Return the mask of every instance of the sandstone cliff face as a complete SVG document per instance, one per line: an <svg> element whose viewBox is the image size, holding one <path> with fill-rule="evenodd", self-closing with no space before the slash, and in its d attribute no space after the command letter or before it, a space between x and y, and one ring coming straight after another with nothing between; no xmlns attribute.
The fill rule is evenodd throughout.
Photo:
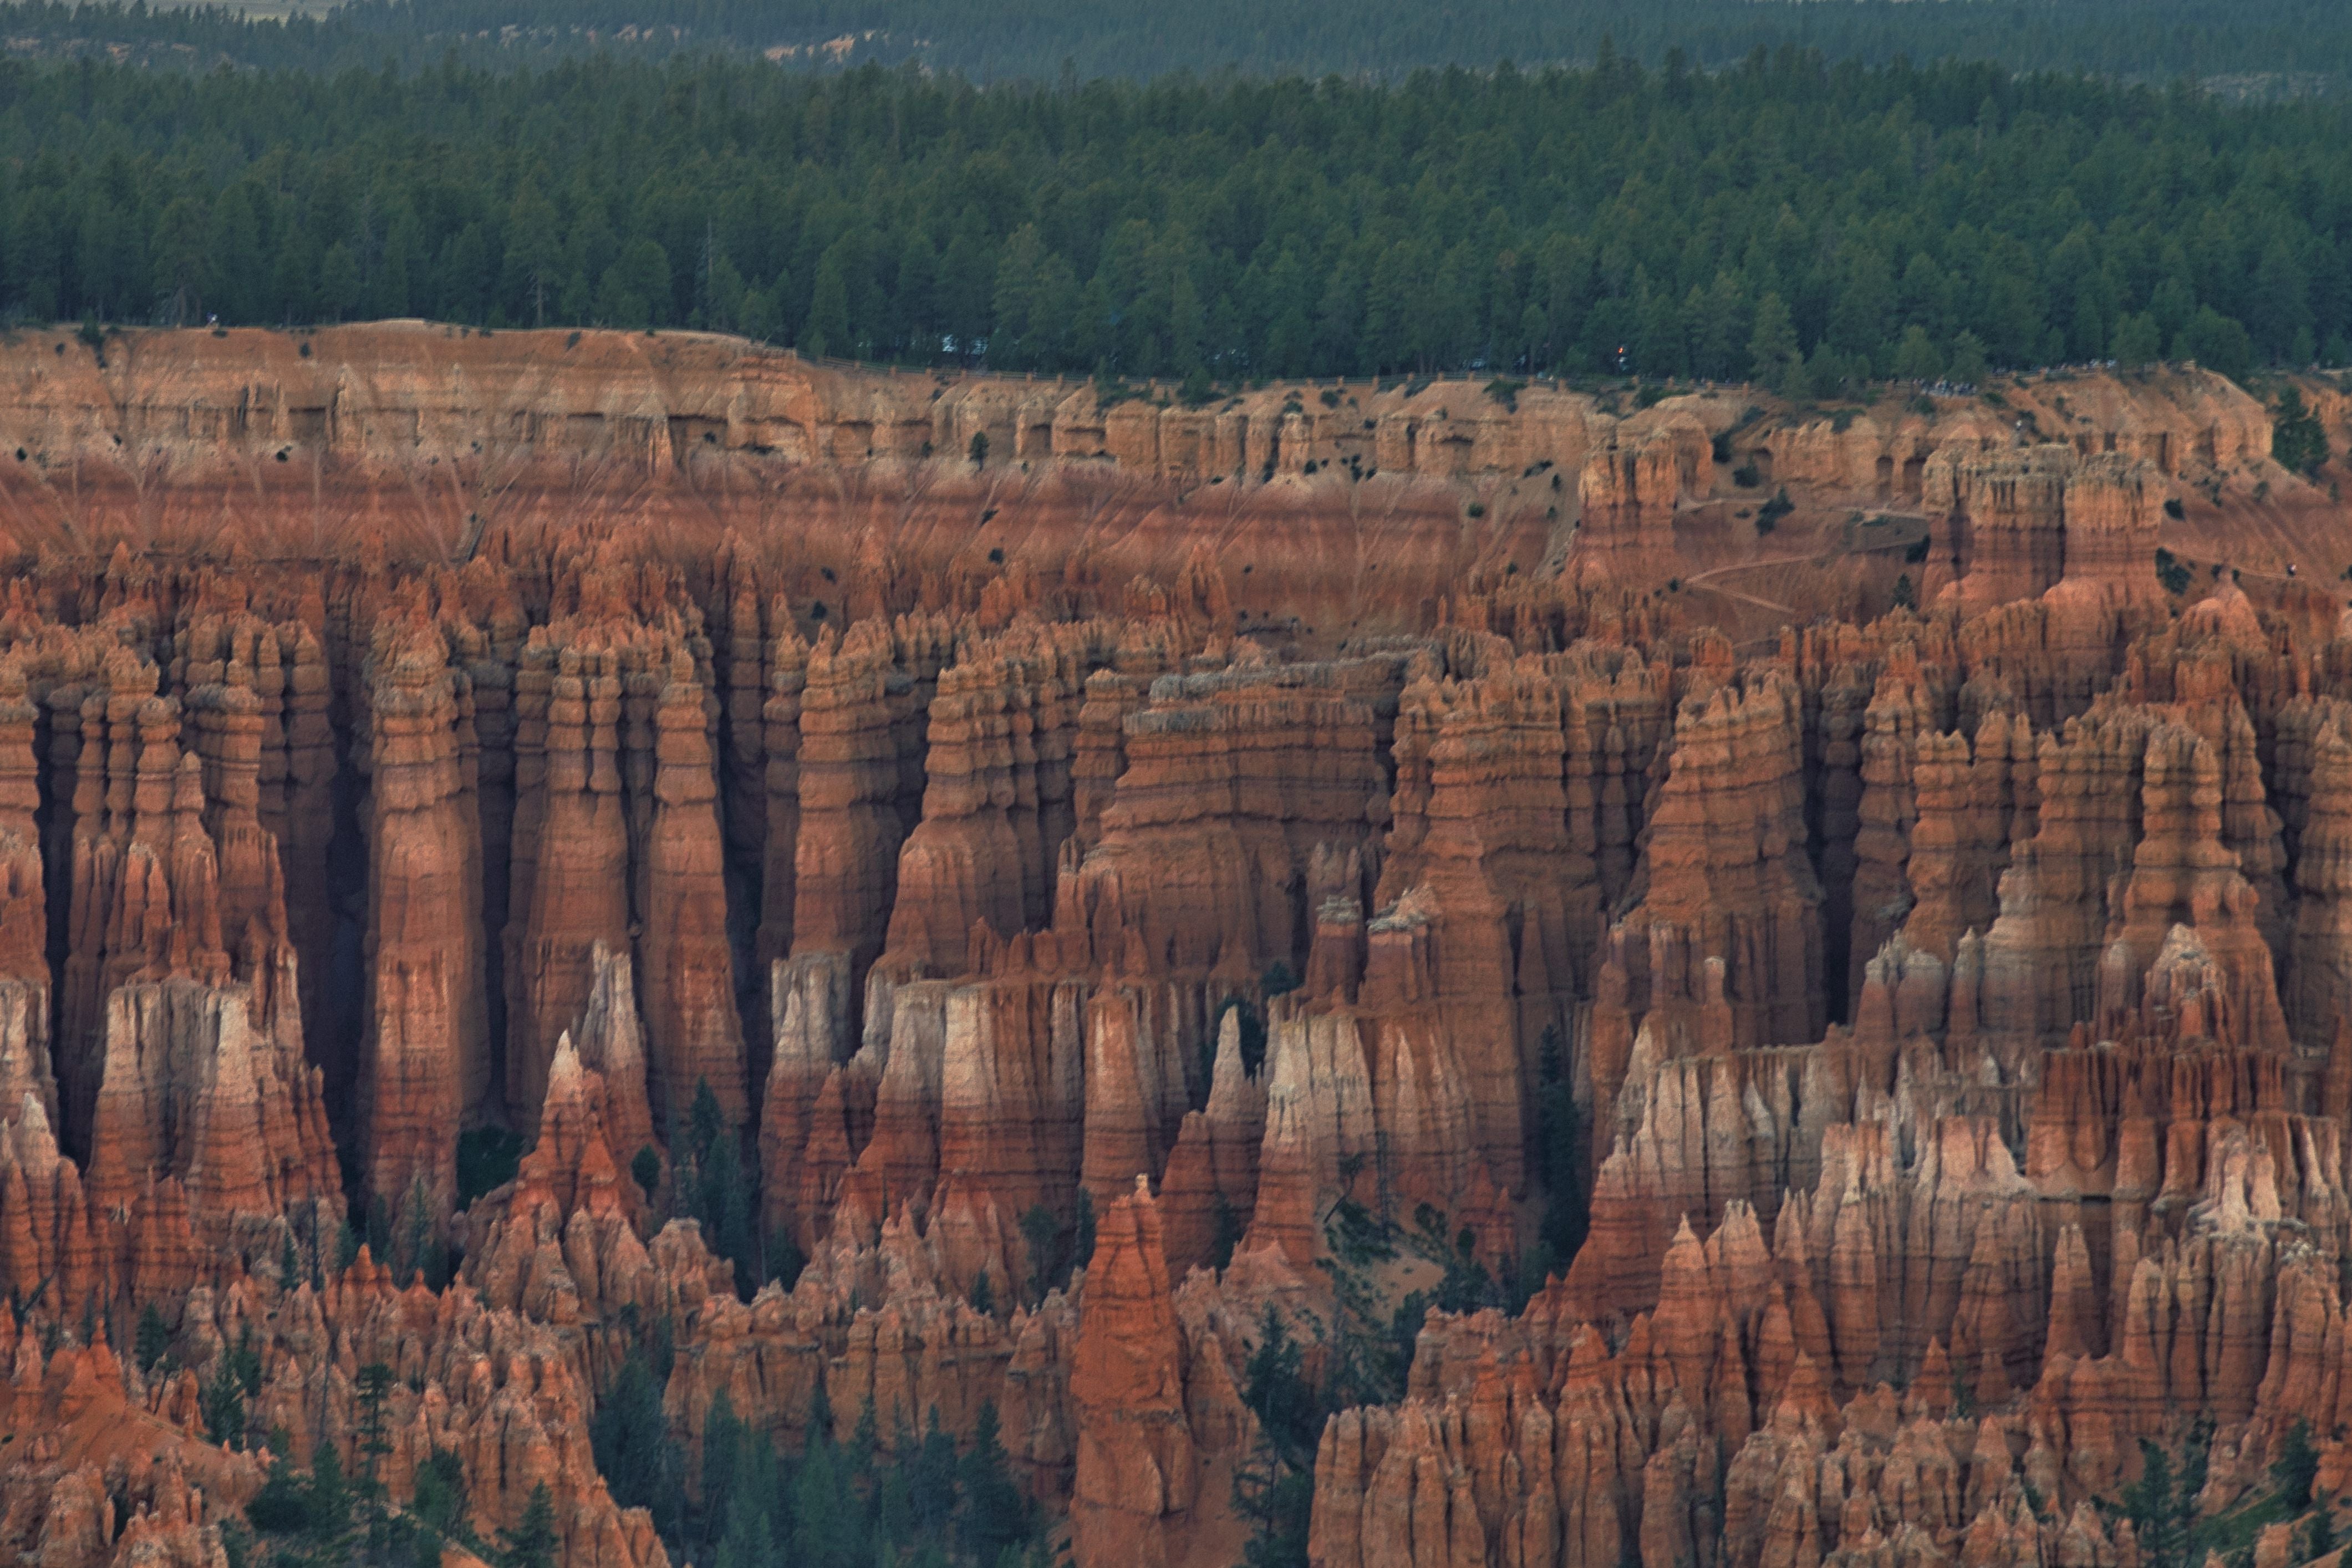
<svg viewBox="0 0 2352 1568"><path fill-rule="evenodd" d="M1677 504L1689 493L1705 489L1699 477L1709 462L1708 432L1686 413L1644 429L1627 430L1602 443L1587 457L1577 479L1578 535L1574 555L1579 571L1599 580L1647 577L1670 569L1675 553L1674 528Z"/></svg>
<svg viewBox="0 0 2352 1568"><path fill-rule="evenodd" d="M2215 1421L2210 1508L2244 1499L2297 1418L2340 1468L2352 1034L2341 942L2352 638L2283 579L2158 581L2157 545L2201 566L2237 547L2265 429L2251 399L2204 376L2021 385L2010 405L1751 417L1745 392L1690 393L1624 419L1547 386L1509 410L1466 383L1185 409L1035 383L854 375L723 342L383 328L279 337L136 334L80 405L26 391L0 412L27 449L0 615L0 1277L8 1279L0 1540L47 1564L215 1563L259 1464L205 1441L202 1386L240 1346L260 1361L247 1425L356 1461L361 1367L394 1367L383 1479L398 1500L436 1450L460 1457L478 1529L493 1537L548 1483L567 1563L654 1568L667 1550L596 1475L588 1419L627 1355L669 1346L664 1412L698 1498L704 1425L719 1400L775 1441L972 1432L992 1405L1012 1474L1087 1567L1238 1556L1233 1483L1276 1451L1244 1395L1276 1324L1319 1412L1309 1557L1336 1566L2139 1561L2110 1510L2151 1442ZM2283 480L2265 517L2325 581L2319 496ZM180 1371L142 1370L107 1348L152 1311ZM1747 465L1792 491L1779 533L1756 536ZM744 1190L706 1192L695 1153L733 1137ZM484 1193L471 1158L501 1131L522 1147L513 1176ZM989 434L991 464L925 458ZM171 460L133 472L117 434Z"/></svg>

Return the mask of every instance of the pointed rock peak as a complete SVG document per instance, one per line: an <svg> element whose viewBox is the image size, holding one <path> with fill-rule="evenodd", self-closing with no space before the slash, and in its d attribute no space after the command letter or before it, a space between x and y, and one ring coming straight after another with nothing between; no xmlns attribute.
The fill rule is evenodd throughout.
<svg viewBox="0 0 2352 1568"><path fill-rule="evenodd" d="M1712 1254L1726 1258L1759 1259L1767 1256L1761 1227L1751 1203L1743 1197L1726 1201L1722 1220L1707 1244Z"/></svg>
<svg viewBox="0 0 2352 1568"><path fill-rule="evenodd" d="M1675 1280L1685 1281L1688 1291L1705 1291L1707 1288L1710 1259L1707 1247L1698 1239L1686 1213L1681 1216L1675 1235L1662 1260L1662 1278L1666 1283L1668 1295L1678 1294L1671 1288Z"/></svg>
<svg viewBox="0 0 2352 1568"><path fill-rule="evenodd" d="M561 1084L568 1094L577 1094L583 1069L569 1028L560 1033L555 1054L550 1068L548 1097L554 1098Z"/></svg>
<svg viewBox="0 0 2352 1568"><path fill-rule="evenodd" d="M1794 1269L1809 1268L1809 1258L1804 1232L1800 1214L1801 1199L1800 1194L1784 1190L1782 1202L1776 1219L1772 1251L1777 1261Z"/></svg>
<svg viewBox="0 0 2352 1568"><path fill-rule="evenodd" d="M1782 1430L1795 1433L1834 1415L1834 1406L1820 1365L1801 1345L1796 1352L1789 1382L1773 1413L1773 1426Z"/></svg>
<svg viewBox="0 0 2352 1568"><path fill-rule="evenodd" d="M23 1163L37 1170L45 1170L54 1166L60 1156L49 1117L39 1097L34 1091L26 1090L16 1129L15 1150Z"/></svg>
<svg viewBox="0 0 2352 1568"><path fill-rule="evenodd" d="M1241 1052L1241 1008L1230 1006L1222 1014L1219 1024L1217 1048L1212 1069L1213 1099L1215 1086L1236 1082L1244 1071Z"/></svg>

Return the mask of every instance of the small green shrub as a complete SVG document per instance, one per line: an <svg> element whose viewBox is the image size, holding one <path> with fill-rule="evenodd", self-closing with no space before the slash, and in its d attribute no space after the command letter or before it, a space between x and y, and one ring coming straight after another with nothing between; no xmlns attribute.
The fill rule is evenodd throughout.
<svg viewBox="0 0 2352 1568"><path fill-rule="evenodd" d="M2330 452L2326 433L2318 419L2306 408L2299 389L2290 384L2282 393L2275 409L2272 457L2283 467L2307 477L2315 476L2329 459Z"/></svg>

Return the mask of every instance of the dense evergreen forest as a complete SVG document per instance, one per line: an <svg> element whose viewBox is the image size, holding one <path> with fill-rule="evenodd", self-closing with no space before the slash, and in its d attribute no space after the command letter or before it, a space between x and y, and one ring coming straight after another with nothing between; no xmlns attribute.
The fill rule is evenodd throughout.
<svg viewBox="0 0 2352 1568"><path fill-rule="evenodd" d="M2342 90L2352 79L2352 10L2333 0L1364 0L1340 6L1301 0L1192 0L1181 6L1078 0L353 0L279 24L247 22L234 7L21 2L0 5L0 35L16 52L96 53L208 69L216 63L314 69L432 65L453 54L464 64L509 67L606 48L655 59L682 51L769 51L820 66L914 62L978 80L1052 79L1064 61L1076 75L1142 79L1171 72L1399 76L1424 67L1591 63L1607 38L1618 52L1656 67L1674 50L1702 69L1735 63L1757 48L1817 48L1832 60L1983 60L2018 70L2078 71L2133 81L2206 80L2232 94L2276 95Z"/></svg>
<svg viewBox="0 0 2352 1568"><path fill-rule="evenodd" d="M274 324L414 315L472 323L719 327L831 355L1193 379L1339 374L1615 369L1812 384L1861 375L1972 379L1983 366L2190 355L2217 367L2352 361L2352 102L2232 107L2203 95L1961 66L1868 68L1787 51L1711 75L1613 60L1582 70L1421 73L1398 85L1239 79L982 89L913 70L792 73L754 59L581 60L531 72L164 73L93 63L0 65L0 307L21 321L200 320Z"/></svg>

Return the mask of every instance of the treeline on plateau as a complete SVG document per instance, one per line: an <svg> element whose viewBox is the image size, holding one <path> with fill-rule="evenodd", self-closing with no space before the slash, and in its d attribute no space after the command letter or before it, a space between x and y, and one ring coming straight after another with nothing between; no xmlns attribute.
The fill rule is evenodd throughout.
<svg viewBox="0 0 2352 1568"><path fill-rule="evenodd" d="M1606 37L1619 52L1656 66L1675 50L1700 68L1733 64L1754 49L1794 46L1861 61L1984 59L2015 70L2079 71L2131 80L2212 79L2258 96L2340 90L2352 77L2352 16L2336 0L2134 0L2124 26L2112 0L1850 0L1831 6L1806 0L1360 0L1344 7L1297 0L1190 0L1185 4L1104 5L1093 0L357 0L274 22L223 7L22 0L0 8L0 34L16 52L111 54L204 70L218 63L312 69L433 65L453 51L465 63L510 67L612 48L646 59L715 50L783 51L803 65L918 62L979 79L1051 79L1065 59L1077 75L1147 78L1179 70L1399 76L1426 66L1591 62Z"/></svg>
<svg viewBox="0 0 2352 1568"><path fill-rule="evenodd" d="M1979 366L2190 355L2219 369L2352 359L2352 106L2320 100L2243 108L2199 95L1960 66L1872 69L1786 51L1714 76L1609 60L1589 70L1422 73L1397 86L1291 79L979 88L908 70L807 75L746 59L569 62L546 70L179 75L93 63L0 65L0 308L19 321L189 320L279 325L414 315L484 325L708 326L838 356L1168 378L1605 369L1817 384L1859 375L1970 379Z"/></svg>

